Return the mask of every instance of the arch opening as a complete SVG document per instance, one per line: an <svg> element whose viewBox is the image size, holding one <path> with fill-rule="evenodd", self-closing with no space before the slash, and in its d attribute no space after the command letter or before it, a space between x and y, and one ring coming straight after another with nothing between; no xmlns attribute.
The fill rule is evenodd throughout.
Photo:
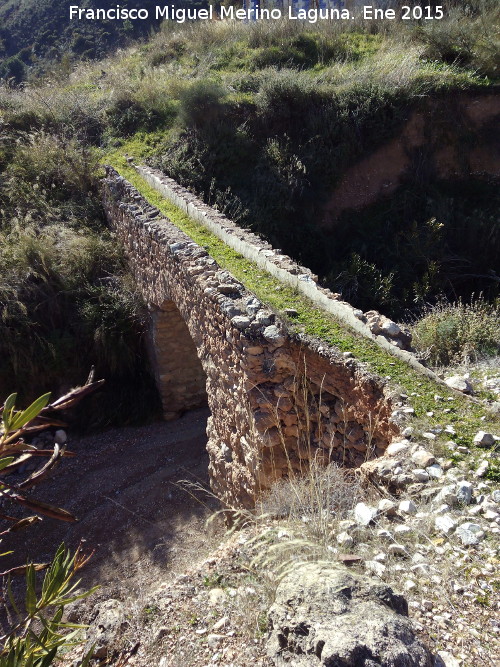
<svg viewBox="0 0 500 667"><path fill-rule="evenodd" d="M179 310L173 301L166 301L159 306L151 310L151 321L149 347L150 355L157 385L162 403L164 420L172 420L178 418L186 411L208 405L207 388L207 377L197 353L197 349L189 330Z"/></svg>

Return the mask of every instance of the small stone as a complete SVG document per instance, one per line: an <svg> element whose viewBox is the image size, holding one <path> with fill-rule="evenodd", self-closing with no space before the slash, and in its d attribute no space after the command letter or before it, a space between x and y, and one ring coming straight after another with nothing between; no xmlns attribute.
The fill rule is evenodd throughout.
<svg viewBox="0 0 500 667"><path fill-rule="evenodd" d="M228 295L235 294L239 294L240 292L239 286L236 284L219 284L217 288L218 292L222 294Z"/></svg>
<svg viewBox="0 0 500 667"><path fill-rule="evenodd" d="M429 432L424 432L423 434L422 432L422 437L423 437L429 440L435 440L437 436L436 435L436 434Z"/></svg>
<svg viewBox="0 0 500 667"><path fill-rule="evenodd" d="M444 380L445 384L451 388L467 394L473 394L473 388L467 377L458 375L453 376L449 377Z"/></svg>
<svg viewBox="0 0 500 667"><path fill-rule="evenodd" d="M463 545L476 545L484 538L485 534L480 525L471 522L467 522L462 524L457 528L456 533Z"/></svg>
<svg viewBox="0 0 500 667"><path fill-rule="evenodd" d="M384 574L386 570L386 566L378 561L373 560L369 561L365 561L365 567L368 571L377 576L381 578Z"/></svg>
<svg viewBox="0 0 500 667"><path fill-rule="evenodd" d="M267 326L271 325L274 319L274 314L264 310L257 311L255 318L256 322L260 325Z"/></svg>
<svg viewBox="0 0 500 667"><path fill-rule="evenodd" d="M416 464L421 468L426 468L435 463L435 458L433 454L424 449L417 449L412 455L412 461Z"/></svg>
<svg viewBox="0 0 500 667"><path fill-rule="evenodd" d="M444 514L435 518L435 528L439 531L448 534L454 530L457 526L457 522L449 515Z"/></svg>
<svg viewBox="0 0 500 667"><path fill-rule="evenodd" d="M428 473L430 477L436 479L440 479L443 475L443 470L441 466L440 465L436 463L426 468L426 472Z"/></svg>
<svg viewBox="0 0 500 667"><path fill-rule="evenodd" d="M416 588L416 583L412 580L406 580L404 583L404 589L409 592L410 591Z"/></svg>
<svg viewBox="0 0 500 667"><path fill-rule="evenodd" d="M392 501L388 499L381 499L378 505L378 511L389 516L396 514L396 504Z"/></svg>
<svg viewBox="0 0 500 667"><path fill-rule="evenodd" d="M209 592L208 598L211 605L217 605L222 603L226 601L226 593L224 589L218 588L212 588Z"/></svg>
<svg viewBox="0 0 500 667"><path fill-rule="evenodd" d="M376 517L378 513L377 509L364 503L358 503L354 510L354 517L357 523L362 526L368 526Z"/></svg>
<svg viewBox="0 0 500 667"><path fill-rule="evenodd" d="M455 492L457 486L453 485L448 485L443 487L435 497L433 502L438 505L444 503L450 506L453 506L458 503L458 498Z"/></svg>
<svg viewBox="0 0 500 667"><path fill-rule="evenodd" d="M440 515L448 513L450 509L450 505L446 504L443 504L439 506L434 512L435 515Z"/></svg>
<svg viewBox="0 0 500 667"><path fill-rule="evenodd" d="M393 336L397 336L401 333L401 329L396 323L391 320L386 319L381 326L381 330L384 335Z"/></svg>
<svg viewBox="0 0 500 667"><path fill-rule="evenodd" d="M251 321L248 317L242 316L236 316L231 319L231 323L239 330L243 330L249 327L251 323Z"/></svg>
<svg viewBox="0 0 500 667"><path fill-rule="evenodd" d="M413 501L409 500L405 500L399 503L398 509L400 513L410 515L417 513L417 509Z"/></svg>
<svg viewBox="0 0 500 667"><path fill-rule="evenodd" d="M396 527L394 531L396 536L401 536L411 534L412 530L409 526L403 524L396 526Z"/></svg>
<svg viewBox="0 0 500 667"><path fill-rule="evenodd" d="M469 505L472 499L473 487L471 483L464 480L457 483L456 488L456 496L459 502L466 505Z"/></svg>
<svg viewBox="0 0 500 667"><path fill-rule="evenodd" d="M225 637L224 636L219 634L212 633L207 636L207 641L208 645L212 648L215 648L220 645L223 641Z"/></svg>
<svg viewBox="0 0 500 667"><path fill-rule="evenodd" d="M451 653L447 651L442 650L437 652L436 658L435 662L434 667L460 667L460 661L455 658Z"/></svg>
<svg viewBox="0 0 500 667"><path fill-rule="evenodd" d="M390 444L387 448L385 452L387 456L394 456L402 452L407 450L409 446L409 441L401 441L399 442L394 442Z"/></svg>
<svg viewBox="0 0 500 667"><path fill-rule="evenodd" d="M354 540L351 535L345 531L344 531L340 533L336 536L337 543L347 548L354 546Z"/></svg>
<svg viewBox="0 0 500 667"><path fill-rule="evenodd" d="M388 548L389 553L394 555L403 556L408 556L408 553L404 546L399 544L390 544Z"/></svg>
<svg viewBox="0 0 500 667"><path fill-rule="evenodd" d="M263 336L268 342L277 347L282 346L286 340L286 336L280 331L276 325L272 325L265 328L263 332Z"/></svg>
<svg viewBox="0 0 500 667"><path fill-rule="evenodd" d="M430 611L432 610L434 606L432 602L432 601L424 599L423 599L421 604L421 608L425 611Z"/></svg>
<svg viewBox="0 0 500 667"><path fill-rule="evenodd" d="M284 313L287 317L294 318L298 316L298 311L292 308L285 308L284 311Z"/></svg>
<svg viewBox="0 0 500 667"><path fill-rule="evenodd" d="M497 489L492 492L492 500L496 503L500 503L500 489Z"/></svg>
<svg viewBox="0 0 500 667"><path fill-rule="evenodd" d="M486 460L482 460L475 472L475 477L481 478L485 476L487 471L489 467L489 462Z"/></svg>
<svg viewBox="0 0 500 667"><path fill-rule="evenodd" d="M214 624L212 629L217 632L217 631L222 629L229 625L229 619L226 615Z"/></svg>
<svg viewBox="0 0 500 667"><path fill-rule="evenodd" d="M474 437L473 441L476 446L481 447L490 447L494 445L495 441L494 436L491 434L483 431L479 431Z"/></svg>
<svg viewBox="0 0 500 667"><path fill-rule="evenodd" d="M413 476L416 481L424 483L428 482L430 477L428 473L423 469L414 469L412 473Z"/></svg>

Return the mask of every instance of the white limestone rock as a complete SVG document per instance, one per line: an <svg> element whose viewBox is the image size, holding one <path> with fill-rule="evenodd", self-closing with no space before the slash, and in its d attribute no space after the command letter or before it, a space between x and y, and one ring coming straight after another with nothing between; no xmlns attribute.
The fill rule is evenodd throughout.
<svg viewBox="0 0 500 667"><path fill-rule="evenodd" d="M338 534L337 533L336 539L338 544L346 548L351 548L354 544L354 540L351 535L345 531L342 532Z"/></svg>
<svg viewBox="0 0 500 667"><path fill-rule="evenodd" d="M409 446L409 442L406 440L395 442L391 443L387 448L385 452L387 456L394 456L403 452L407 450Z"/></svg>
<svg viewBox="0 0 500 667"><path fill-rule="evenodd" d="M378 513L377 509L362 502L357 504L354 510L354 516L356 523L362 526L368 526L376 517Z"/></svg>
<svg viewBox="0 0 500 667"><path fill-rule="evenodd" d="M457 482L456 489L456 495L458 502L467 505L471 503L473 491L473 485L469 482L465 480Z"/></svg>
<svg viewBox="0 0 500 667"><path fill-rule="evenodd" d="M436 530L444 533L447 535L455 530L457 523L449 514L446 514L436 517L435 522L435 526Z"/></svg>
<svg viewBox="0 0 500 667"><path fill-rule="evenodd" d="M463 545L477 545L484 538L485 534L481 526L478 524L471 522L467 522L462 524L457 528L456 533Z"/></svg>
<svg viewBox="0 0 500 667"><path fill-rule="evenodd" d="M483 431L479 431L474 437L473 441L476 446L481 447L485 447L485 448L493 446L495 442L495 438L492 434Z"/></svg>
<svg viewBox="0 0 500 667"><path fill-rule="evenodd" d="M285 343L286 339L286 335L282 332L279 329L276 325L272 325L265 328L263 332L263 336L268 342L277 347L281 346Z"/></svg>
<svg viewBox="0 0 500 667"><path fill-rule="evenodd" d="M443 475L443 470L442 468L439 464L435 463L426 468L426 472L428 473L430 477L436 479L440 479Z"/></svg>
<svg viewBox="0 0 500 667"><path fill-rule="evenodd" d="M467 376L454 375L449 377L444 380L446 385L453 389L454 389L466 394L473 394L473 387L469 380Z"/></svg>
<svg viewBox="0 0 500 667"><path fill-rule="evenodd" d="M412 461L420 467L425 469L435 463L435 458L433 454L424 449L417 449L412 455Z"/></svg>
<svg viewBox="0 0 500 667"><path fill-rule="evenodd" d="M417 469L413 470L412 474L414 478L417 482L424 483L428 482L430 478L429 474L426 470L417 468L419 469Z"/></svg>
<svg viewBox="0 0 500 667"><path fill-rule="evenodd" d="M411 515L416 514L417 510L417 508L413 502L413 501L409 500L405 500L400 502L398 509L401 514L407 515Z"/></svg>

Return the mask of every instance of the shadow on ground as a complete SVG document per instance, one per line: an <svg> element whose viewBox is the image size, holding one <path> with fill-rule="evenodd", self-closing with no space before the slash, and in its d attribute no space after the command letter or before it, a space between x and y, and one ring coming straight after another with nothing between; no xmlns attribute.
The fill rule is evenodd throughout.
<svg viewBox="0 0 500 667"><path fill-rule="evenodd" d="M101 584L100 597L110 594L123 596L136 591L138 587L150 589L209 552L211 539L205 521L217 507L216 500L201 496L197 500L175 485L179 480L186 479L208 485L208 456L206 452L206 423L209 412L206 407L189 412L174 422L161 422L146 426L114 429L92 436L71 440L69 448L77 454L76 458L64 459L50 481L44 483L32 494L47 502L61 506L75 514L79 520L77 524L68 524L46 518L39 524L16 536L16 543L7 545L15 550L15 565L25 557L38 562L50 559L62 540L74 549L82 538L87 551L95 550L95 554L82 573L83 585Z"/></svg>

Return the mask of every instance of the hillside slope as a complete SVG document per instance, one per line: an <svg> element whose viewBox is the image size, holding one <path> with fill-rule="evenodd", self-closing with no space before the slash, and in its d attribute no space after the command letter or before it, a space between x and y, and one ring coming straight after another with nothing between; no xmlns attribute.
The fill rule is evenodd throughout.
<svg viewBox="0 0 500 667"><path fill-rule="evenodd" d="M20 82L26 75L28 68L50 66L59 61L65 53L70 60L101 58L117 47L146 36L159 24L153 17L145 20L127 21L78 21L69 19L69 3L64 0L0 0L0 77L12 77ZM87 2L80 3L78 7L89 7L107 9L118 5L114 0L103 0L97 3ZM129 0L126 4L128 9L142 8L145 4L139 0ZM196 5L201 3L189 2ZM180 6L184 3L176 3Z"/></svg>

